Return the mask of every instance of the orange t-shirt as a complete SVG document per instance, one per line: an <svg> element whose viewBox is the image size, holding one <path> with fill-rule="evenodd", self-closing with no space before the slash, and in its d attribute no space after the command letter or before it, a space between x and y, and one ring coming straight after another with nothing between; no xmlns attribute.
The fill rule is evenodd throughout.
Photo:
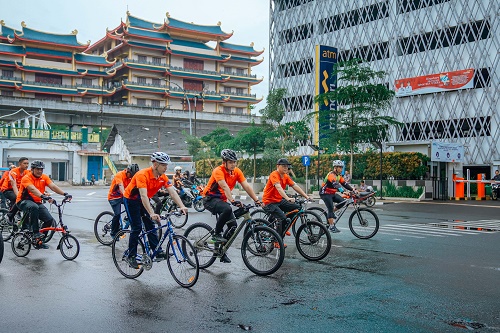
<svg viewBox="0 0 500 333"><path fill-rule="evenodd" d="M31 172L29 170L25 170L22 174L20 168L21 167L17 167L12 169L9 173L9 177L2 185L1 191L12 190L12 185L10 181L10 179L15 179L16 181L17 189L21 188L20 187L22 177Z"/></svg>
<svg viewBox="0 0 500 333"><path fill-rule="evenodd" d="M46 186L53 182L51 180L45 173L41 177L37 178L30 172L21 179L19 191L16 199L16 203L17 203L23 200L33 200L34 202L41 203L42 199L39 197L32 194L27 188L30 185L34 185L42 194L45 192Z"/></svg>
<svg viewBox="0 0 500 333"><path fill-rule="evenodd" d="M264 189L262 200L264 204L276 203L280 202L283 198L276 188L275 184L279 183L283 190L285 189L287 185L292 186L296 183L290 178L288 174L285 174L281 177L278 171L275 171L271 173Z"/></svg>
<svg viewBox="0 0 500 333"><path fill-rule="evenodd" d="M214 169L207 185L203 193L203 196L208 196L212 197L219 198L225 201L228 200L222 188L219 186L218 181L225 180L231 191L233 190L237 182L241 183L247 180L246 179L243 173L240 169L236 167L232 172L227 171L223 164Z"/></svg>
<svg viewBox="0 0 500 333"><path fill-rule="evenodd" d="M110 200L119 199L123 197L122 193L119 190L119 184L123 184L123 187L126 188L129 184L131 182L131 178L127 178L127 171L126 169L117 173L114 177L111 184L108 194L108 200Z"/></svg>
<svg viewBox="0 0 500 333"><path fill-rule="evenodd" d="M125 189L124 197L128 199L135 200L140 200L139 188L146 188L148 198L150 198L156 194L160 188L164 187L168 187L172 186L167 176L163 174L158 177L159 178L154 177L152 166L141 170L136 173L132 178L129 184Z"/></svg>
<svg viewBox="0 0 500 333"><path fill-rule="evenodd" d="M9 174L10 170L7 170L6 172L5 170L0 180L0 191L3 186L4 182L8 181L9 177Z"/></svg>

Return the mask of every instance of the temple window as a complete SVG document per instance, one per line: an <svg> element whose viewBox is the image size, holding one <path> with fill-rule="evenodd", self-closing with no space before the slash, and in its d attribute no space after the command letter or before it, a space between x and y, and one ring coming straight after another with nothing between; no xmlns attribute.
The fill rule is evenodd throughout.
<svg viewBox="0 0 500 333"><path fill-rule="evenodd" d="M161 84L161 80L157 78L153 78L152 80L152 84L155 86L160 86Z"/></svg>
<svg viewBox="0 0 500 333"><path fill-rule="evenodd" d="M151 106L154 108L160 108L160 100L152 100L151 102Z"/></svg>
<svg viewBox="0 0 500 333"><path fill-rule="evenodd" d="M153 57L152 60L153 64L158 65L162 65L162 58L158 57Z"/></svg>
<svg viewBox="0 0 500 333"><path fill-rule="evenodd" d="M237 68L236 71L237 75L244 75L245 73L244 74L244 69L242 68Z"/></svg>
<svg viewBox="0 0 500 333"><path fill-rule="evenodd" d="M204 70L204 61L200 60L190 59L184 59L184 68L187 69L197 70L201 71Z"/></svg>
<svg viewBox="0 0 500 333"><path fill-rule="evenodd" d="M146 63L147 61L147 56L142 55L138 55L138 61L141 63Z"/></svg>
<svg viewBox="0 0 500 333"><path fill-rule="evenodd" d="M236 93L239 95L243 95L244 91L244 89L242 88L236 88Z"/></svg>
<svg viewBox="0 0 500 333"><path fill-rule="evenodd" d="M183 88L187 90L196 91L202 91L203 89L203 82L195 80L191 80L185 79L183 81Z"/></svg>
<svg viewBox="0 0 500 333"><path fill-rule="evenodd" d="M145 85L146 83L146 78L144 77L137 77L137 82L138 84L142 84Z"/></svg>
<svg viewBox="0 0 500 333"><path fill-rule="evenodd" d="M82 85L85 86L92 86L92 79L88 78L82 78Z"/></svg>
<svg viewBox="0 0 500 333"><path fill-rule="evenodd" d="M13 78L14 74L14 71L12 70L4 70L6 69L2 70L2 76L5 78Z"/></svg>
<svg viewBox="0 0 500 333"><path fill-rule="evenodd" d="M146 106L146 99L137 99L137 105L140 106Z"/></svg>
<svg viewBox="0 0 500 333"><path fill-rule="evenodd" d="M62 85L62 76L47 74L35 73L35 82L42 83L52 84L57 85Z"/></svg>

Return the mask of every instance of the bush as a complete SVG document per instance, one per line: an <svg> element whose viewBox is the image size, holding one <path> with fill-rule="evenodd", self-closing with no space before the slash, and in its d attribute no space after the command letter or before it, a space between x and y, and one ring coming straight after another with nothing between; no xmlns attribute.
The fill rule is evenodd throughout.
<svg viewBox="0 0 500 333"><path fill-rule="evenodd" d="M383 196L390 197L413 198L419 198L422 193L423 193L424 189L423 187L418 187L416 191L410 186L405 186L397 187L393 184L391 183L386 184L388 185L384 184L383 191Z"/></svg>

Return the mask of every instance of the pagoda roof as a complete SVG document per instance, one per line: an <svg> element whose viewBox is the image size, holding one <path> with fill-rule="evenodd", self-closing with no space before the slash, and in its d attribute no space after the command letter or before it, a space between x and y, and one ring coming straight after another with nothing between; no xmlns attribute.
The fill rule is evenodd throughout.
<svg viewBox="0 0 500 333"><path fill-rule="evenodd" d="M258 64L262 63L264 59L257 59L241 57L228 55L226 54L222 54L222 56L225 56L230 57L230 61L240 62L244 62L248 63L252 66L258 65Z"/></svg>
<svg viewBox="0 0 500 333"><path fill-rule="evenodd" d="M75 54L74 58L76 63L89 64L102 66L107 67L109 67L115 64L116 60L112 62L107 61L106 57L108 56L106 54L102 55L91 55L83 53L77 53L79 54Z"/></svg>
<svg viewBox="0 0 500 333"><path fill-rule="evenodd" d="M16 67L16 63L15 61L5 60L0 60L0 66L3 66Z"/></svg>
<svg viewBox="0 0 500 333"><path fill-rule="evenodd" d="M167 18L165 24L165 26L170 33L177 33L181 34L190 33L194 33L197 39L209 41L210 40L223 40L227 39L231 37L233 33L227 33L223 31L220 26L220 22L216 25L200 25L192 23L185 22L177 19L171 18L167 12Z"/></svg>
<svg viewBox="0 0 500 333"><path fill-rule="evenodd" d="M208 45L202 42L193 41L178 39L174 39L171 41L171 45L176 45L181 46L194 48L199 49L209 50L214 51L214 49Z"/></svg>
<svg viewBox="0 0 500 333"><path fill-rule="evenodd" d="M221 73L223 79L227 79L228 81L247 82L251 85L254 85L259 83L263 81L264 77L260 78L260 79L255 76L241 76L230 74Z"/></svg>
<svg viewBox="0 0 500 333"><path fill-rule="evenodd" d="M8 37L13 38L16 32L17 34L21 33L21 31L17 30L16 30L5 25L4 21L2 20L0 20L1 31L0 35L0 39L5 39L6 41Z"/></svg>
<svg viewBox="0 0 500 333"><path fill-rule="evenodd" d="M170 53L172 53L170 54L189 58L194 58L198 59L211 60L223 62L227 61L230 58L223 58L222 56L216 55L210 55L202 53L198 53L183 51L172 49L170 49L166 51Z"/></svg>
<svg viewBox="0 0 500 333"><path fill-rule="evenodd" d="M24 83L18 87L16 84L16 89L25 92L37 93L48 94L55 94L69 96L82 96L86 94L86 90L80 91L76 88L72 88L52 86L46 86L31 84Z"/></svg>
<svg viewBox="0 0 500 333"><path fill-rule="evenodd" d="M134 41L124 41L124 43L129 45L135 47L150 49L162 51L166 51L166 47L163 45L156 45L147 43L143 43Z"/></svg>
<svg viewBox="0 0 500 333"><path fill-rule="evenodd" d="M86 72L82 73L78 72L79 71L65 69L53 68L37 66L33 66L29 65L28 66L20 64L17 62L15 62L16 67L21 70L28 72L44 73L49 74L55 74L65 76L81 76L86 74Z"/></svg>
<svg viewBox="0 0 500 333"><path fill-rule="evenodd" d="M152 30L157 30L163 27L165 23L157 23L149 21L133 16L128 12L127 13L127 25L130 26L135 27Z"/></svg>
<svg viewBox="0 0 500 333"><path fill-rule="evenodd" d="M71 52L46 49L37 48L33 47L26 47L26 54L29 55L33 55L42 56L50 58L65 59L71 60L73 56L73 53Z"/></svg>
<svg viewBox="0 0 500 333"><path fill-rule="evenodd" d="M76 88L80 94L92 95L101 96L110 96L114 94L116 90L114 86L112 90L103 90L102 88L96 87L90 87L80 86Z"/></svg>
<svg viewBox="0 0 500 333"><path fill-rule="evenodd" d="M14 33L14 38L8 38L11 43L17 40L24 42L34 42L44 44L60 46L78 49L85 50L90 43L82 44L78 42L76 35L78 30L74 30L71 34L58 34L43 32L28 28L22 23L23 27L21 33L17 32Z"/></svg>
<svg viewBox="0 0 500 333"><path fill-rule="evenodd" d="M228 95L222 94L223 97L227 97L228 98L227 101L230 102L244 102L254 104L256 104L263 100L263 98L257 99L254 95L252 96L242 96Z"/></svg>
<svg viewBox="0 0 500 333"><path fill-rule="evenodd" d="M173 40L172 39L168 33L155 31L140 29L141 28L127 27L124 30L125 34L136 37L154 40L160 40L166 42L170 42Z"/></svg>
<svg viewBox="0 0 500 333"><path fill-rule="evenodd" d="M256 51L253 47L253 43L252 42L250 46L248 46L233 44L225 42L220 42L219 45L220 50L230 52L248 55L254 56L258 56L264 52L264 50L260 51Z"/></svg>
<svg viewBox="0 0 500 333"><path fill-rule="evenodd" d="M112 77L116 72L116 69L113 69L105 71L94 70L82 69L77 69L77 70L81 75L86 76L108 77Z"/></svg>
<svg viewBox="0 0 500 333"><path fill-rule="evenodd" d="M0 43L0 54L5 54L12 55L23 56L26 54L25 50L22 46Z"/></svg>

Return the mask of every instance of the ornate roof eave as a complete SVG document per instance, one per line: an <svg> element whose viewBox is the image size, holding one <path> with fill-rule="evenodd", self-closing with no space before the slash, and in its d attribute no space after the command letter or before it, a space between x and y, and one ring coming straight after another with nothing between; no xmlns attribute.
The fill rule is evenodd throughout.
<svg viewBox="0 0 500 333"><path fill-rule="evenodd" d="M173 70L169 70L169 75L177 77L192 79L207 80L207 79L215 81L222 81L222 77L218 75L214 74L206 74L200 73L188 72Z"/></svg>
<svg viewBox="0 0 500 333"><path fill-rule="evenodd" d="M77 77L80 76L84 76L86 72L81 73L81 72L76 71L72 71L64 69L53 68L43 67L36 67L36 69L25 68L27 67L23 65L19 65L16 60L15 62L16 68L19 70L26 72L31 72L40 73L40 72L48 74L54 74L64 76L73 76ZM74 72L72 73L58 73L57 71ZM56 73L53 72L55 71Z"/></svg>
<svg viewBox="0 0 500 333"><path fill-rule="evenodd" d="M84 91L85 89L85 93L88 95L103 96L108 97L112 95L116 92L116 87L112 87L114 88L111 90L103 90L88 88L79 87L76 89Z"/></svg>
<svg viewBox="0 0 500 333"><path fill-rule="evenodd" d="M260 51L254 50L253 52L249 52L241 50L233 49L224 47L219 45L220 52L221 51L225 51L229 53L237 53L237 54L253 56L253 57L258 56L264 53L265 49L264 47L262 51ZM252 42L251 47L253 47L253 43Z"/></svg>
<svg viewBox="0 0 500 333"><path fill-rule="evenodd" d="M157 89L150 87L146 87L128 84L122 84L122 87L127 90L129 91L142 92L146 92L155 94L159 94L163 95L168 93L168 90L166 89Z"/></svg>
<svg viewBox="0 0 500 333"><path fill-rule="evenodd" d="M54 94L68 96L84 96L88 90L79 91L75 88L61 88L57 87L39 86L26 84L22 84L20 87L16 85L16 89L23 92L28 92L46 94Z"/></svg>
<svg viewBox="0 0 500 333"><path fill-rule="evenodd" d="M14 38L10 38L8 35L8 39L10 43L21 42L28 43L32 43L35 45L41 45L39 44L54 46L76 50L82 52L87 49L90 43L88 40L88 44L82 44L79 46L72 46L64 44L52 43L53 42L38 41L27 39L20 37L16 34Z"/></svg>
<svg viewBox="0 0 500 333"><path fill-rule="evenodd" d="M166 72L166 68L164 67L155 67L152 65L143 65L136 63L127 62L123 62L124 66L128 68L153 72L164 73Z"/></svg>
<svg viewBox="0 0 500 333"><path fill-rule="evenodd" d="M111 30L107 29L106 28L106 32L105 36L100 39L96 42L87 47L87 48L84 52L91 50L95 48L99 45L107 40L107 37L111 37L110 34L112 32L116 32L117 29L121 27L121 25L118 26L118 27Z"/></svg>
<svg viewBox="0 0 500 333"><path fill-rule="evenodd" d="M263 97L259 99L251 97L243 97L243 98L236 96L227 96L227 100L224 101L229 102L236 102L245 103L256 104L262 101L263 99ZM225 96L224 94L223 96Z"/></svg>

